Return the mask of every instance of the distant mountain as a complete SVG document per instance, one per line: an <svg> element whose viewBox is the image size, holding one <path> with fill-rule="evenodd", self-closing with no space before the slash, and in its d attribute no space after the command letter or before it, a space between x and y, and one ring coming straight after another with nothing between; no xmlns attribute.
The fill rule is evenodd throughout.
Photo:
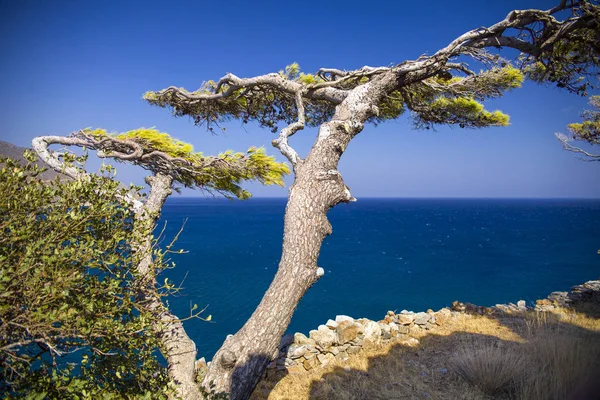
<svg viewBox="0 0 600 400"><path fill-rule="evenodd" d="M26 164L27 162L23 156L24 151L28 149L0 140L0 157L9 157L18 161L22 164ZM60 174L51 169L42 161L38 159L36 163L38 166L48 169L40 175L42 180L52 180L59 176ZM66 179L70 179L69 177L63 176Z"/></svg>

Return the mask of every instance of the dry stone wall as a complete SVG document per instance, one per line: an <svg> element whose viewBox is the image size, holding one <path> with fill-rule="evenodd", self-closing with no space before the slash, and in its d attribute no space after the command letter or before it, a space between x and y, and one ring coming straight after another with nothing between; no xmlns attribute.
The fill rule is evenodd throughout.
<svg viewBox="0 0 600 400"><path fill-rule="evenodd" d="M274 359L268 366L269 370L282 370L301 369L310 370L324 366L335 360L343 362L351 355L359 352L366 346L392 342L410 346L417 346L420 342L415 336L420 337L424 331L434 331L462 313L477 314L495 314L516 313L530 311L549 311L556 307L570 307L580 302L600 301L600 281L589 281L582 285L575 286L568 292L554 292L545 299L537 301L535 307L529 307L523 299L516 303L498 304L492 307L484 307L455 301L450 308L443 308L436 312L429 310L425 312L402 311L398 313L389 310L383 319L376 322L365 318L357 319L343 315L339 315L305 335L301 333L284 336Z"/></svg>

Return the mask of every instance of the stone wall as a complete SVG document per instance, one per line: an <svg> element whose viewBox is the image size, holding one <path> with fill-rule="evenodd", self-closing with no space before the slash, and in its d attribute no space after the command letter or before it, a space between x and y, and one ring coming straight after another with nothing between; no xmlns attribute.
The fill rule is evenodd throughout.
<svg viewBox="0 0 600 400"><path fill-rule="evenodd" d="M388 341L409 346L416 346L420 343L415 336L419 337L426 331L434 331L462 313L487 315L493 314L520 313L530 311L549 311L556 307L570 307L579 302L600 301L600 281L589 281L582 285L575 286L568 292L554 292L545 299L537 301L535 307L528 307L523 299L516 303L498 304L492 307L483 307L468 303L454 302L451 308L443 308L439 311L415 312L404 310L397 314L389 310L385 317L377 322L365 318L357 319L343 315L336 316L335 320L330 320L316 329L310 331L308 336L301 333L284 336L279 347L278 353L268 367L269 370L310 370L324 366L335 360L344 362L351 355L360 352L363 347L371 345L378 345Z"/></svg>

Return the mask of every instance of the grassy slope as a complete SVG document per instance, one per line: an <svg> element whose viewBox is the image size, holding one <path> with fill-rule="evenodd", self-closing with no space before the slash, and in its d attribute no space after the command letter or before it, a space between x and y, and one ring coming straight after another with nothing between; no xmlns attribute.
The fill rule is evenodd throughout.
<svg viewBox="0 0 600 400"><path fill-rule="evenodd" d="M600 399L600 306L595 304L580 312L562 309L549 313L530 312L499 317L462 314L432 333L424 332L417 347L407 347L397 344L389 344L364 350L342 364L332 364L318 370L274 374L264 379L254 392L253 399L481 399Z"/></svg>

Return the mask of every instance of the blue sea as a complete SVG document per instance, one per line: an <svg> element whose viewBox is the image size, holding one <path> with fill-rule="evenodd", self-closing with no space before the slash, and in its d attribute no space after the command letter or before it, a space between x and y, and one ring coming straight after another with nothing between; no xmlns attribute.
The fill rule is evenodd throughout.
<svg viewBox="0 0 600 400"><path fill-rule="evenodd" d="M305 333L339 314L380 320L387 311L439 309L456 300L484 305L512 302L522 299L532 302L557 290L567 290L573 285L600 277L600 200L480 199L360 199L355 203L338 205L328 213L334 232L324 242L319 260L326 273L306 294L295 313L288 331ZM188 252L170 257L177 267L163 272L162 276L182 285L181 293L169 299L170 306L180 318L189 316L191 303L206 308L204 316L212 315L212 322L193 320L185 322L185 328L198 347L199 356L211 358L227 334L235 333L252 313L276 272L281 250L286 199L257 198L246 201L233 201L216 198L170 198L165 206L158 230L165 226L163 244L169 242L186 222L176 246Z"/></svg>

